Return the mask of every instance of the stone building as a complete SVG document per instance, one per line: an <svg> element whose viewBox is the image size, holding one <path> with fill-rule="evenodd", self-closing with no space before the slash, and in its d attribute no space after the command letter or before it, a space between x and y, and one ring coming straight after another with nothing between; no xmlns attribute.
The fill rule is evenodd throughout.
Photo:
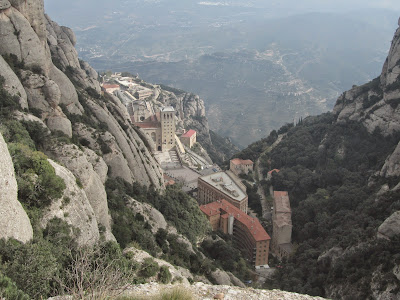
<svg viewBox="0 0 400 300"><path fill-rule="evenodd" d="M146 101L137 101L132 103L128 108L131 118L133 124L143 129L148 136L152 139L156 146L156 151L167 151L175 147L175 111L172 106L164 107L157 113L151 116L151 109Z"/></svg>
<svg viewBox="0 0 400 300"><path fill-rule="evenodd" d="M290 202L288 192L284 191L274 191L273 204L274 209L273 210L272 220L273 222L273 235L272 239L271 248L274 254L279 258L288 257L292 252L291 236L292 232L292 226L291 213Z"/></svg>
<svg viewBox="0 0 400 300"><path fill-rule="evenodd" d="M246 193L246 188L234 174L228 171L229 172L219 172L204 176L198 178L198 201L200 205L207 204L219 200L224 199L242 211L247 213L248 205L248 197Z"/></svg>
<svg viewBox="0 0 400 300"><path fill-rule="evenodd" d="M253 165L254 165L253 161L249 160L244 160L237 158L230 160L230 171L237 175L242 174L248 174L249 172L253 172Z"/></svg>
<svg viewBox="0 0 400 300"><path fill-rule="evenodd" d="M190 148L196 143L196 138L197 134L195 130L190 129L180 137L181 142L185 145Z"/></svg>
<svg viewBox="0 0 400 300"><path fill-rule="evenodd" d="M107 92L107 93L111 94L115 91L121 90L120 89L120 85L116 84L108 84L106 83L102 85L101 89L103 92Z"/></svg>
<svg viewBox="0 0 400 300"><path fill-rule="evenodd" d="M257 269L261 267L268 267L268 260L270 241L270 237L256 218L251 217L227 201L225 200L220 200L204 205L200 206L201 211L205 214L211 225L213 230L220 230L227 234L232 234L235 242L244 252L249 260Z"/></svg>

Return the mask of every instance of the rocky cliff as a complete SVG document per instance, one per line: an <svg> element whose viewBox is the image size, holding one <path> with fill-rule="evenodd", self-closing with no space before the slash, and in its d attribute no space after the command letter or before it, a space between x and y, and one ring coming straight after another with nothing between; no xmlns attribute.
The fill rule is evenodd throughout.
<svg viewBox="0 0 400 300"><path fill-rule="evenodd" d="M32 122L39 125L40 131L46 133L40 143L40 150L53 159L52 163L57 175L65 181L67 186L63 198L54 201L44 215L41 223L43 227L54 217L58 217L79 228L81 232L79 244L94 243L100 238L99 227L107 240L115 240L111 232L112 221L108 209L105 185L107 178L122 178L129 183L137 182L143 185L163 190L162 170L138 133L133 127L125 107L116 99L111 96L104 97L100 95L100 85L97 80L98 74L86 63L79 60L75 48L76 38L71 30L52 21L44 12L43 0L1 0L0 5L0 72L2 88L9 93L25 112L15 112L14 118L23 122ZM0 187L10 189L1 193L1 201L9 204L1 206L2 222L9 224L2 226L2 237L13 237L25 241L32 239L32 228L27 217L17 199L17 186L5 153L7 149L2 143L2 154L7 160L1 170L1 176L8 184ZM10 217L15 213L17 218ZM64 205L65 199L70 199Z"/></svg>
<svg viewBox="0 0 400 300"><path fill-rule="evenodd" d="M0 238L13 238L25 242L31 240L33 236L33 230L29 218L18 200L17 195L18 188L16 179L14 173L14 167L5 142L2 135L0 133L0 213Z"/></svg>
<svg viewBox="0 0 400 300"><path fill-rule="evenodd" d="M354 86L351 90L346 92L338 99L334 109L338 122L344 122L347 120L355 120L361 122L368 130L371 133L377 130L386 136L394 133L400 131L400 44L400 28L398 28L393 38L391 47L380 76L369 83L361 86Z"/></svg>
<svg viewBox="0 0 400 300"><path fill-rule="evenodd" d="M158 188L162 187L161 170L147 149L140 147L143 143L130 124L126 109L116 101L102 101L99 94L100 86L97 80L97 73L86 63L79 60L74 46L76 42L74 34L70 29L57 24L44 14L43 1L11 1L4 0L0 14L0 28L2 40L0 47L0 53L1 74L5 79L5 88L11 93L17 96L22 107L27 109L40 117L51 131L55 132L60 131L69 137L80 133L79 117L90 116L86 119L87 131L101 123L106 123L107 128L103 128L97 141L102 144L115 141L115 148L105 161L110 165L114 167L110 176L122 177L129 182L139 181L147 186L151 184ZM98 143L94 143L85 146L96 151L99 147ZM4 62L3 57L7 60L9 66ZM128 166L121 170L120 165Z"/></svg>

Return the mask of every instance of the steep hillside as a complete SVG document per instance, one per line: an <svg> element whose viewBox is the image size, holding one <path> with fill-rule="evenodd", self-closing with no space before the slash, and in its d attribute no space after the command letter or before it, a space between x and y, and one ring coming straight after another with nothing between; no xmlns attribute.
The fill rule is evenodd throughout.
<svg viewBox="0 0 400 300"><path fill-rule="evenodd" d="M380 76L367 84L354 87L338 98L334 112L304 119L295 126L286 126L277 132L286 134L282 141L266 155L261 156L261 163L268 169L280 169L280 173L273 173L271 184L275 190L289 190L293 216L293 241L296 245L296 250L288 260L284 261L275 280L275 286L286 290L338 299L399 299L399 260L400 242L399 232L400 186L399 160L400 136L400 27L395 33L390 51ZM276 138L276 132L272 132L269 138L253 145L241 153L258 157Z"/></svg>
<svg viewBox="0 0 400 300"><path fill-rule="evenodd" d="M201 252L200 241L208 235L210 228L196 201L181 191L179 187L164 187L162 170L150 150L151 146L141 130L132 125L126 107L112 95L101 95L97 73L86 63L79 60L74 47L76 40L72 30L57 24L44 14L42 1L30 0L0 1L0 248L0 299L42 299L53 295L68 294L83 300L89 293L93 297L113 297L129 285L154 280L165 283L192 280L217 283L219 276L230 279L223 284L244 285L235 275L217 269L215 264ZM185 93L180 96L157 87L160 91L157 101L161 104L169 103L176 106L187 124L179 125L197 128L207 144L213 149L202 102L197 96ZM248 279L249 265L235 266L231 270L244 279ZM138 261L132 253L141 249L153 255Z"/></svg>

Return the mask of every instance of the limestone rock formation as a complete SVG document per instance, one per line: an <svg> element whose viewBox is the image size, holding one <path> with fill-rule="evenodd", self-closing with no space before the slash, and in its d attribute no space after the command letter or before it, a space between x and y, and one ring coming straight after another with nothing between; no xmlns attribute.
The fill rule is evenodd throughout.
<svg viewBox="0 0 400 300"><path fill-rule="evenodd" d="M378 235L377 233L378 238L383 238L390 239L394 237L395 236L400 234L400 211L398 211L394 213L381 224L378 229Z"/></svg>
<svg viewBox="0 0 400 300"><path fill-rule="evenodd" d="M108 143L113 149L112 153L104 156L106 162L111 168L110 176L115 177L120 177L130 183L136 181L147 186L151 184L158 188L163 188L162 170L159 165L137 133L130 124L127 109L121 105L119 100L109 96L107 106L101 106L95 102L90 100L86 101L90 109L93 113L98 121L107 124L109 135L103 136L104 142Z"/></svg>
<svg viewBox="0 0 400 300"><path fill-rule="evenodd" d="M48 34L47 37L54 63L62 70L64 70L68 67L74 71L71 75L76 82L83 84L86 88L89 87L94 89L98 92L100 92L100 85L97 79L97 72L86 63L79 61L77 52L75 48L76 38L72 30L64 26L60 26L54 22L46 14L46 26Z"/></svg>
<svg viewBox="0 0 400 300"><path fill-rule="evenodd" d="M384 177L400 176L400 141L393 153L387 158L383 167L380 173L381 176Z"/></svg>
<svg viewBox="0 0 400 300"><path fill-rule="evenodd" d="M3 77L5 81L3 86L11 95L16 96L18 97L19 101L19 103L22 109L28 108L27 95L24 88L16 75L3 58L4 57L0 56L0 76L2 76Z"/></svg>
<svg viewBox="0 0 400 300"><path fill-rule="evenodd" d="M80 150L77 146L66 144L65 145L53 147L49 152L50 156L54 157L69 169L80 182L84 192L94 213L97 224L104 226L106 240L115 240L111 232L111 218L109 215L108 208L107 197L104 185L104 178L100 178L98 173L102 174L107 173L107 168L105 164L100 162L101 158L97 156L94 152L88 149L84 151ZM96 164L98 169L101 165L105 168L96 172L91 161L96 161L97 158L100 164Z"/></svg>
<svg viewBox="0 0 400 300"><path fill-rule="evenodd" d="M23 242L27 242L33 238L33 230L29 219L18 199L17 191L18 192L17 183L14 172L14 167L7 146L1 134L0 135L0 238L13 238Z"/></svg>
<svg viewBox="0 0 400 300"><path fill-rule="evenodd" d="M371 133L378 129L382 134L387 135L400 131L400 72L400 28L398 28L394 36L389 53L382 70L380 77L362 86L358 86L346 92L338 99L333 112L337 115L338 122L344 122L347 120L356 120L363 123L367 130Z"/></svg>
<svg viewBox="0 0 400 300"><path fill-rule="evenodd" d="M54 167L57 176L61 177L64 181L66 185L63 196L59 199L52 202L51 206L46 211L41 222L42 227L46 227L47 223L52 219L56 217L65 221L74 227L79 229L79 234L77 238L78 245L93 245L99 240L100 236L95 214L91 205L86 195L85 191L78 186L75 176L67 169L49 159L50 164Z"/></svg>
<svg viewBox="0 0 400 300"><path fill-rule="evenodd" d="M178 233L175 227L168 224L161 212L156 209L152 206L148 204L137 201L134 199L130 198L126 200L128 201L127 207L131 209L133 212L138 213L143 216L146 221L148 222L151 227L151 230L154 235L160 229L166 229L169 233L174 234L178 236L178 241L187 245L188 246L187 250L194 254L195 252L193 246L188 239L184 236Z"/></svg>
<svg viewBox="0 0 400 300"><path fill-rule="evenodd" d="M167 266L172 276L172 281L177 280L182 280L183 285L184 284L189 284L188 278L192 278L193 280L193 276L190 271L184 268L178 266L174 266L167 262L161 259L158 259L153 257L145 251L141 250L132 247L124 250L124 253L130 253L133 260L139 263L142 263L146 258L150 258L154 259L155 263L156 261L160 267L163 266Z"/></svg>
<svg viewBox="0 0 400 300"><path fill-rule="evenodd" d="M310 300L323 300L324 298L298 294L276 290L270 290L247 288L234 287L226 285L213 285L197 282L192 285L184 284L180 284L179 287L190 291L195 299L209 300L213 300L215 295L220 294L224 294L224 299L235 300ZM176 285L168 284L166 285L154 283L149 283L145 284L132 286L127 292L126 295L137 296L145 294L149 296L149 297L158 295L163 292L169 291L176 287Z"/></svg>
<svg viewBox="0 0 400 300"><path fill-rule="evenodd" d="M240 280L231 273L230 272L226 272L220 269L216 269L215 271L211 273L211 276L216 284L219 285L237 286L242 287L246 287Z"/></svg>

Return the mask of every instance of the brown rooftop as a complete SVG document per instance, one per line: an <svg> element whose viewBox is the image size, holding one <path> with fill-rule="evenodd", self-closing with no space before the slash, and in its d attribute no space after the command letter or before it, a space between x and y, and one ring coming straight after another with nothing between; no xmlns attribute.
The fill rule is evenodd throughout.
<svg viewBox="0 0 400 300"><path fill-rule="evenodd" d="M242 164L246 165L253 164L253 161L249 160L244 160L237 158L233 159L232 158L231 162L236 165L242 165Z"/></svg>
<svg viewBox="0 0 400 300"><path fill-rule="evenodd" d="M238 208L234 206L225 200L220 200L205 205L201 205L200 208L204 214L205 213L208 217L218 214L222 214L222 217L225 218L229 215L233 215L236 220L244 225L248 230L256 241L268 240L271 239L268 234L257 219L249 216Z"/></svg>
<svg viewBox="0 0 400 300"><path fill-rule="evenodd" d="M286 213L291 213L290 202L289 198L288 193L287 191L274 191L274 207L275 213L279 212Z"/></svg>
<svg viewBox="0 0 400 300"><path fill-rule="evenodd" d="M117 88L121 87L117 84L103 84L103 86L101 86L105 89L112 88Z"/></svg>
<svg viewBox="0 0 400 300"><path fill-rule="evenodd" d="M190 137L194 135L195 133L196 135L196 131L191 129L190 130L183 134L182 137Z"/></svg>

